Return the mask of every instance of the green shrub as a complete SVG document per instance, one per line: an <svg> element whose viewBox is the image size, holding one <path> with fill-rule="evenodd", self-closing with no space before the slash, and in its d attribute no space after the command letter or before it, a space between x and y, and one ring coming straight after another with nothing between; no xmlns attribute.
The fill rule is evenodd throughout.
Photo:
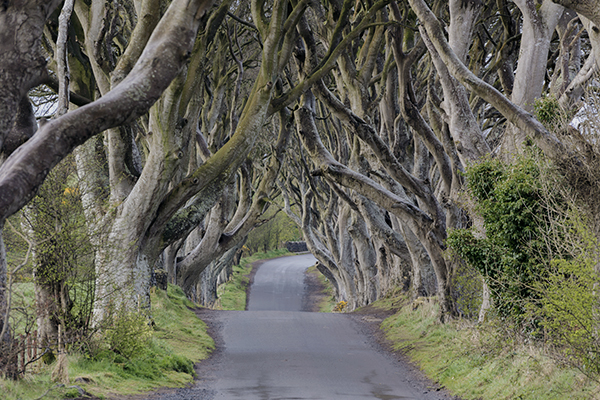
<svg viewBox="0 0 600 400"><path fill-rule="evenodd" d="M542 325L549 335L552 342L562 350L567 362L578 367L589 375L600 375L600 297L598 293L600 278L596 269L599 261L598 252L598 242L593 236L585 231L581 223L576 222L575 227L579 230L579 234L587 243L580 255L570 260L560 259L552 260L550 272L545 280L539 282L536 286L542 294L540 301L541 305Z"/></svg>
<svg viewBox="0 0 600 400"><path fill-rule="evenodd" d="M537 298L537 291L533 289L534 283L545 274L544 257L549 251L547 244L541 238L545 230L544 226L552 222L546 217L548 213L544 208L542 199L543 195L540 183L540 168L533 155L521 158L512 164L505 165L496 160L488 159L468 169L466 174L468 187L476 203L476 210L483 217L486 236L477 235L473 229L459 229L450 232L447 242L452 251L482 274L491 290L498 311L502 317L510 316L520 318L525 314L528 301Z"/></svg>
<svg viewBox="0 0 600 400"><path fill-rule="evenodd" d="M572 119L573 115L570 115L560 104L557 98L553 94L545 97L539 98L534 102L534 113L537 119L549 130L553 132L561 132Z"/></svg>
<svg viewBox="0 0 600 400"><path fill-rule="evenodd" d="M564 361L579 368L591 377L600 375L600 299L598 293L600 282L597 268L600 263L600 246L583 214L560 188L552 172L531 150L529 155L519 158L511 164L503 164L495 160L487 160L468 169L467 174L468 187L476 205L476 210L483 218L484 235L472 228L455 230L449 233L447 243L452 252L464 260L483 275L490 288L495 309L499 317L496 330L510 334L525 333L528 338L545 339L554 345L555 353Z"/></svg>
<svg viewBox="0 0 600 400"><path fill-rule="evenodd" d="M152 329L149 325L149 320L145 315L128 311L120 311L106 319L103 331L104 339L110 351L127 359L130 359L135 356L141 354L148 345L152 336Z"/></svg>

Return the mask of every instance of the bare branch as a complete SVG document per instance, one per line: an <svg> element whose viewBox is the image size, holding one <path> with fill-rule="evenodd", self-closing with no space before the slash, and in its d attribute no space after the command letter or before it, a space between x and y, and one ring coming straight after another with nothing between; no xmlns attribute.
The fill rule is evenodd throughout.
<svg viewBox="0 0 600 400"><path fill-rule="evenodd" d="M58 86L59 86L58 95L58 105L56 115L58 117L68 112L69 104L69 88L70 76L67 55L67 48L68 31L70 20L74 5L74 0L65 0L59 18L58 38L57 38L55 59L57 64Z"/></svg>
<svg viewBox="0 0 600 400"><path fill-rule="evenodd" d="M50 170L77 146L106 129L129 122L146 112L168 86L188 57L193 44L198 26L198 19L212 4L214 0L179 0L173 2L155 30L139 60L130 74L117 87L95 102L64 115L42 127L35 137L22 146L18 152L12 154L0 168L0 220L10 216L29 201Z"/></svg>

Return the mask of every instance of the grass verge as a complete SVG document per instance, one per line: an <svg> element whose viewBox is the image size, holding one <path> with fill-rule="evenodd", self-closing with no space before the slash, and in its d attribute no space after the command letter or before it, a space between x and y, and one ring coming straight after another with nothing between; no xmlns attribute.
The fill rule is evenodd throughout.
<svg viewBox="0 0 600 400"><path fill-rule="evenodd" d="M579 371L559 364L542 348L509 340L491 325L479 326L461 320L439 325L436 318L438 311L436 304L426 300L411 304L404 296L374 303L374 306L384 309L401 308L395 314L384 321L382 326L394 349L405 353L432 379L463 399L534 399L538 400L553 399L600 399L598 384L588 378Z"/></svg>
<svg viewBox="0 0 600 400"><path fill-rule="evenodd" d="M216 308L224 310L245 310L246 306L246 294L250 279L249 276L252 270L252 263L261 260L270 259L294 254L285 249L272 250L265 253L255 253L251 256L242 258L239 264L233 267L233 273L230 280L219 286L217 290L219 301Z"/></svg>
<svg viewBox="0 0 600 400"><path fill-rule="evenodd" d="M98 398L110 398L114 395L136 394L160 387L181 387L191 382L194 376L193 364L208 357L215 344L206 331L206 326L193 312L194 304L189 301L179 287L169 285L168 291L152 290L152 312L155 324L148 342L143 351L127 359L117 354L107 351L95 351L93 357L80 354L68 355L69 386L59 387L50 378L54 365L39 365L34 368L34 373L29 373L20 381L0 380L0 392L5 400L25 400L42 398L50 400L79 397L78 389L69 387L75 384Z"/></svg>

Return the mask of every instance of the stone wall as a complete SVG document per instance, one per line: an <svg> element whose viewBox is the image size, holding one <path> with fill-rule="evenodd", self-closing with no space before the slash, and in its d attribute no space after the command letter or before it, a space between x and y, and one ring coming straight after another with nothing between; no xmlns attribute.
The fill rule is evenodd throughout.
<svg viewBox="0 0 600 400"><path fill-rule="evenodd" d="M295 242L286 242L285 245L288 250L289 251L295 253L304 252L309 251L307 247L306 242L302 241L297 241Z"/></svg>

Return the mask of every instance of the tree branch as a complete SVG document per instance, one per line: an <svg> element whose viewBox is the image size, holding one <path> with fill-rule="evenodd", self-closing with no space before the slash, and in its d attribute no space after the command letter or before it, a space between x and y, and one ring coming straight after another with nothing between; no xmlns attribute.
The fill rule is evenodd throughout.
<svg viewBox="0 0 600 400"><path fill-rule="evenodd" d="M177 0L172 3L151 37L143 53L130 74L114 89L98 100L84 107L80 108L46 124L35 136L9 157L0 169L0 220L4 219L18 210L29 201L50 170L76 147L103 130L129 122L146 112L168 86L188 57L195 39L199 18L212 4L214 0Z"/></svg>
<svg viewBox="0 0 600 400"><path fill-rule="evenodd" d="M74 0L65 0L59 18L59 24L55 58L57 65L58 87L58 104L56 114L56 116L61 116L68 112L69 104L69 87L70 77L66 46L68 37L68 32L69 24L74 4Z"/></svg>

